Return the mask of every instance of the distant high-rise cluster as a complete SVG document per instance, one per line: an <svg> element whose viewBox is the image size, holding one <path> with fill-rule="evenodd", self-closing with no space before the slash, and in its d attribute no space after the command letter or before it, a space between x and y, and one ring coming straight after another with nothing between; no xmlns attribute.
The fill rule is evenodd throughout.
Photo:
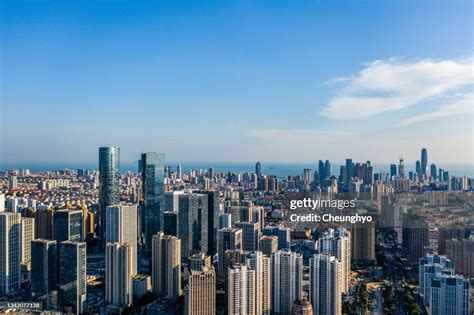
<svg viewBox="0 0 474 315"><path fill-rule="evenodd" d="M321 159L314 167L301 167L296 174L283 176L276 168L258 162L247 171L221 171L215 167L189 168L186 164L166 165L164 153L151 152L140 154L137 172L120 172L120 149L116 147L100 147L98 171L84 169L41 172L10 170L0 173L5 193L0 193L0 296L7 301L22 299L41 302L42 310L80 314L87 313L117 314L137 312L198 315L219 314L259 315L282 314L344 314L393 311L399 307L402 313L455 314L469 315L470 281L474 280L474 227L471 223L473 179L466 176L456 177L433 163L428 164L428 151L424 147L414 169L402 158L380 169L370 161L358 162L348 157L342 165ZM312 222L293 222L288 218L301 210L313 214L354 214L375 219L369 222L317 224ZM355 206L341 209L321 206L311 209L290 210L289 201L305 198L333 201L352 201Z"/></svg>

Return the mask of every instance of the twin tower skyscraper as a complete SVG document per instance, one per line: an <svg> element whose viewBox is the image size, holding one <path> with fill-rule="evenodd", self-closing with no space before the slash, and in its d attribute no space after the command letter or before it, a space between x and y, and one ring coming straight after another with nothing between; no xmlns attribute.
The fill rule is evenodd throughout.
<svg viewBox="0 0 474 315"><path fill-rule="evenodd" d="M146 255L151 255L151 248L152 236L162 229L163 222L164 200L165 155L163 153L149 152L142 154L138 164L139 174L141 174L143 203L141 217L141 223ZM100 227L99 232L103 247L105 247L106 216L105 215L106 207L112 205L120 204L120 148L116 147L101 147L99 150L99 181Z"/></svg>

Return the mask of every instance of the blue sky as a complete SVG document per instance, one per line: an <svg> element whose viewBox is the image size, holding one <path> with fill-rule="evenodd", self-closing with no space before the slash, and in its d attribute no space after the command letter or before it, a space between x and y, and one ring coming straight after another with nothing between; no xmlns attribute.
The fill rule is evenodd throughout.
<svg viewBox="0 0 474 315"><path fill-rule="evenodd" d="M348 158L392 163L402 154L408 162L419 158L420 147L427 147L433 160L445 163L473 164L473 9L469 1L68 1L2 1L1 6L1 158L2 163L96 161L98 146L115 145L121 147L122 161L136 160L140 152L153 151L165 152L169 161L269 161L308 162L327 158L338 162Z"/></svg>

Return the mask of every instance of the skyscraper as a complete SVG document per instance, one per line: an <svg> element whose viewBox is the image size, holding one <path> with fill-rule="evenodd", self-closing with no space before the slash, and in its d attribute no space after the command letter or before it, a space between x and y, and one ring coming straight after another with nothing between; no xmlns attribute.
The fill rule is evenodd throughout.
<svg viewBox="0 0 474 315"><path fill-rule="evenodd" d="M99 185L100 223L99 235L100 235L102 242L102 246L105 247L106 206L113 205L120 203L120 193L119 189L120 173L120 149L117 147L101 147L99 150Z"/></svg>
<svg viewBox="0 0 474 315"><path fill-rule="evenodd" d="M362 261L366 262L375 260L375 242L376 236L375 225L375 221L364 223L364 224L360 222L356 223L351 226L351 259L357 261Z"/></svg>
<svg viewBox="0 0 474 315"><path fill-rule="evenodd" d="M64 241L68 240L80 242L83 240L83 210L58 210L54 212L53 221L53 227L52 231L53 239L57 241L58 243Z"/></svg>
<svg viewBox="0 0 474 315"><path fill-rule="evenodd" d="M105 279L106 280L105 287L106 287L105 298L108 303L123 306L129 306L132 302L132 267L133 261L132 257L133 249L129 244L107 243L105 256L106 260Z"/></svg>
<svg viewBox="0 0 474 315"><path fill-rule="evenodd" d="M434 182L435 180L436 182L437 176L437 169L436 164L432 163L434 164L431 164L430 169L430 176Z"/></svg>
<svg viewBox="0 0 474 315"><path fill-rule="evenodd" d="M325 163L325 179L329 179L331 176L331 165L329 160L326 160Z"/></svg>
<svg viewBox="0 0 474 315"><path fill-rule="evenodd" d="M400 157L398 169L398 174L400 178L404 179L406 175L405 172L404 162L403 157Z"/></svg>
<svg viewBox="0 0 474 315"><path fill-rule="evenodd" d="M130 270L132 275L137 273L137 205L123 205L114 205L106 207L106 233L105 238L107 243L119 243L119 245L129 244L130 248L129 250L132 263L131 262Z"/></svg>
<svg viewBox="0 0 474 315"><path fill-rule="evenodd" d="M255 173L257 177L257 181L258 180L260 179L262 175L261 168L261 163L259 162L257 162L255 166Z"/></svg>
<svg viewBox="0 0 474 315"><path fill-rule="evenodd" d="M44 297L56 288L56 276L57 260L56 256L57 252L57 242L53 240L37 239L31 242L31 253L32 257L31 264L31 290L32 294L35 298Z"/></svg>
<svg viewBox="0 0 474 315"><path fill-rule="evenodd" d="M286 250L279 250L273 254L271 259L272 277L272 296L271 294L272 311L279 314L290 314L292 306L294 302L302 299L303 262L303 258L300 254Z"/></svg>
<svg viewBox="0 0 474 315"><path fill-rule="evenodd" d="M208 208L207 215L208 222L207 223L207 239L208 243L207 250L207 254L211 256L217 254L217 231L219 228L219 192L211 190L199 190L195 193L202 194L207 194L207 204Z"/></svg>
<svg viewBox="0 0 474 315"><path fill-rule="evenodd" d="M239 222L235 224L235 227L242 230L242 250L247 251L257 251L259 247L258 248L259 242L260 232L258 223L244 222Z"/></svg>
<svg viewBox="0 0 474 315"><path fill-rule="evenodd" d="M248 267L255 271L255 288L254 292L255 306L255 314L270 314L271 310L271 258L258 251L253 251L245 254L244 259L244 264Z"/></svg>
<svg viewBox="0 0 474 315"><path fill-rule="evenodd" d="M333 256L325 254L315 254L310 260L310 299L315 314L325 315L342 314L342 284L343 280L342 269L342 265L340 260Z"/></svg>
<svg viewBox="0 0 474 315"><path fill-rule="evenodd" d="M395 176L396 178L397 170L396 164L391 164L390 167L390 177L392 180Z"/></svg>
<svg viewBox="0 0 474 315"><path fill-rule="evenodd" d="M153 293L157 296L173 299L181 295L181 241L177 237L165 235L163 232L153 236L152 245L152 281Z"/></svg>
<svg viewBox="0 0 474 315"><path fill-rule="evenodd" d="M330 228L327 232L326 231L323 235L319 240L320 252L336 257L341 263L341 292L345 293L349 293L350 272L351 264L351 244L350 235L349 231L343 228L339 228L335 230Z"/></svg>
<svg viewBox="0 0 474 315"><path fill-rule="evenodd" d="M326 171L324 162L321 160L319 160L318 165L319 180L320 184L326 179Z"/></svg>
<svg viewBox="0 0 474 315"><path fill-rule="evenodd" d="M430 289L431 291L430 295L429 312L430 315L442 315L447 314L466 315L470 314L470 303L469 299L470 293L470 285L468 280L463 278L461 275L455 275L437 274L431 281Z"/></svg>
<svg viewBox="0 0 474 315"><path fill-rule="evenodd" d="M203 194L185 193L179 196L178 227L178 237L181 241L181 255L185 258L199 252L206 253L208 249L208 196Z"/></svg>
<svg viewBox="0 0 474 315"><path fill-rule="evenodd" d="M2 212L0 214L0 291L0 295L15 293L20 289L21 281L20 275L21 271L20 267L21 261L21 217L20 213Z"/></svg>
<svg viewBox="0 0 474 315"><path fill-rule="evenodd" d="M86 258L86 243L67 240L60 243L59 286L62 298L62 303L66 310L70 310L77 314L81 314L84 312L84 308L87 295L86 278L87 273Z"/></svg>
<svg viewBox="0 0 474 315"><path fill-rule="evenodd" d="M255 290L256 292L255 270L251 269L244 265L233 265L228 270L228 278L227 295L228 299L227 303L228 309L228 314L243 315L258 314L256 311Z"/></svg>
<svg viewBox="0 0 474 315"><path fill-rule="evenodd" d="M164 207L164 171L165 155L162 153L150 152L141 154L141 174L142 180L143 198L142 225L144 234L145 246L145 250L146 254L150 254L152 237L157 233L162 230Z"/></svg>
<svg viewBox="0 0 474 315"><path fill-rule="evenodd" d="M431 288L431 281L436 275L440 273L454 275L454 265L452 261L446 258L446 256L435 255L431 254L428 254L424 257L420 258L419 265L419 285L421 294L426 305L429 305L430 300Z"/></svg>
<svg viewBox="0 0 474 315"><path fill-rule="evenodd" d="M212 265L203 265L198 268L190 268L190 275L188 279L188 284L185 290L185 315L199 315L216 314L216 275Z"/></svg>
<svg viewBox="0 0 474 315"><path fill-rule="evenodd" d="M351 179L353 176L353 164L352 159L346 159L345 172L346 170L345 186L347 190L350 188Z"/></svg>
<svg viewBox="0 0 474 315"><path fill-rule="evenodd" d="M49 209L45 210L37 210L35 213L35 238L48 239L52 239L53 214L53 210Z"/></svg>
<svg viewBox="0 0 474 315"><path fill-rule="evenodd" d="M34 218L22 217L21 220L21 264L26 265L28 270L30 269L31 255L31 241L35 239L35 229Z"/></svg>
<svg viewBox="0 0 474 315"><path fill-rule="evenodd" d="M218 231L218 275L219 279L224 279L224 273L227 272L224 268L224 264L225 252L228 250L242 250L242 230L238 229L230 228L225 228Z"/></svg>
<svg viewBox="0 0 474 315"><path fill-rule="evenodd" d="M427 149L425 148L424 147L421 151L421 169L420 174L423 176L427 175L428 163Z"/></svg>

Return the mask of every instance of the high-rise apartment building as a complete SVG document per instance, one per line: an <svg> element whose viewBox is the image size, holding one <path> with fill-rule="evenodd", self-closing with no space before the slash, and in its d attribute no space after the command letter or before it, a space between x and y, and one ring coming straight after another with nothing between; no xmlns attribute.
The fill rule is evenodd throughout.
<svg viewBox="0 0 474 315"><path fill-rule="evenodd" d="M228 310L228 314L237 315L252 315L257 314L256 309L255 293L256 287L255 274L255 270L251 269L244 265L235 265L228 268L227 304Z"/></svg>
<svg viewBox="0 0 474 315"><path fill-rule="evenodd" d="M302 299L303 262L303 258L300 254L286 250L279 250L273 254L271 259L272 279L272 293L271 295L272 311L278 314L290 314L292 306L294 302Z"/></svg>
<svg viewBox="0 0 474 315"><path fill-rule="evenodd" d="M330 229L326 232L323 235L319 240L319 244L320 252L328 254L337 258L341 263L341 289L344 294L349 292L350 277L351 267L351 240L349 231L343 228L338 228L337 230Z"/></svg>
<svg viewBox="0 0 474 315"><path fill-rule="evenodd" d="M152 281L153 293L158 296L173 299L181 295L181 241L177 237L166 235L161 232L154 236L152 242Z"/></svg>
<svg viewBox="0 0 474 315"><path fill-rule="evenodd" d="M454 275L438 274L432 278L430 287L431 293L430 292L429 315L436 315L453 314L456 315L470 315L470 285L468 280L459 275Z"/></svg>
<svg viewBox="0 0 474 315"><path fill-rule="evenodd" d="M137 220L137 205L124 205L111 205L106 208L106 232L105 237L106 243L118 243L121 245L128 244L130 247L129 251L132 263L130 267L130 271L132 275L137 273Z"/></svg>
<svg viewBox="0 0 474 315"><path fill-rule="evenodd" d="M441 273L446 274L454 275L454 266L452 261L443 256L431 254L428 254L424 257L420 258L419 265L419 281L420 293L422 294L425 304L429 305L430 299L431 290L430 289L431 285L431 281L436 275Z"/></svg>
<svg viewBox="0 0 474 315"><path fill-rule="evenodd" d="M326 315L337 315L342 314L342 287L343 283L342 264L340 260L333 256L325 254L315 254L310 260L310 300L313 306L313 310L315 314Z"/></svg>
<svg viewBox="0 0 474 315"><path fill-rule="evenodd" d="M203 264L199 266L193 264L192 268L190 267L190 275L188 279L188 284L185 290L185 315L199 315L216 314L216 274L211 264Z"/></svg>
<svg viewBox="0 0 474 315"><path fill-rule="evenodd" d="M34 218L22 217L21 222L21 263L26 266L28 270L30 269L31 255L31 241L35 239L35 227Z"/></svg>
<svg viewBox="0 0 474 315"><path fill-rule="evenodd" d="M112 243L106 243L105 261L106 265L105 272L105 299L108 303L120 306L128 306L132 304L132 277L133 257L132 259L133 250L132 246L128 244Z"/></svg>

